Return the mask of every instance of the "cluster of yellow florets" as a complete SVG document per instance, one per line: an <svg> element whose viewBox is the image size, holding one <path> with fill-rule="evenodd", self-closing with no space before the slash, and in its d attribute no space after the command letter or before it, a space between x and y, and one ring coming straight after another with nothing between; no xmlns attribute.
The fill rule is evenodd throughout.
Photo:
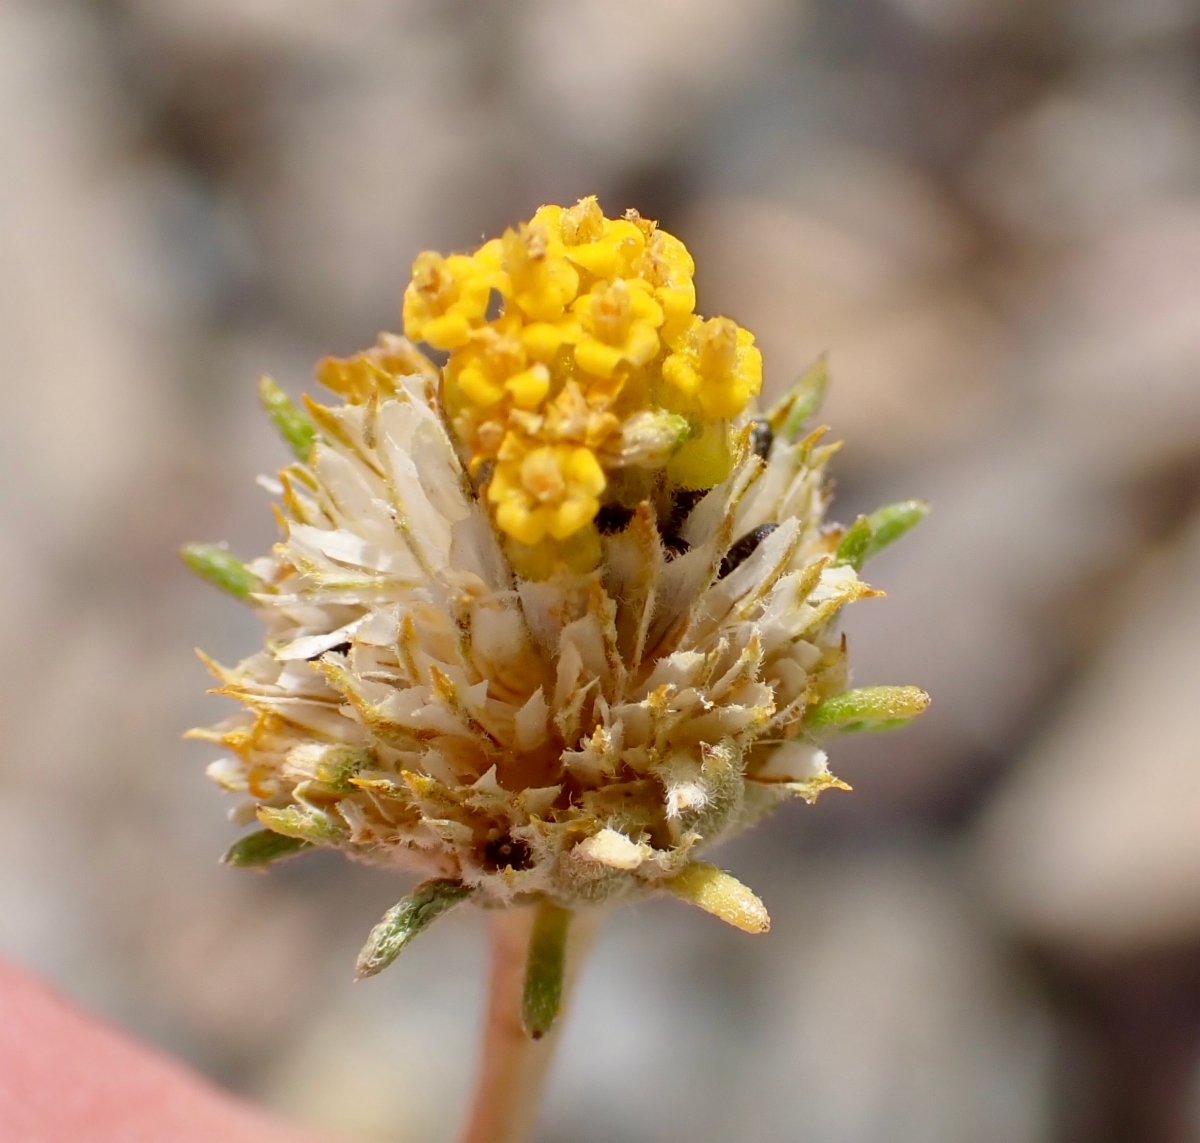
<svg viewBox="0 0 1200 1143"><path fill-rule="evenodd" d="M516 567L527 574L545 574L560 562L581 571L598 563L600 548L595 520L603 502L635 504L646 495L648 478L691 489L710 487L726 477L729 468L728 425L761 389L762 362L752 335L725 317L706 321L695 314L694 263L683 242L632 212L617 220L605 218L594 196L569 207L543 206L530 221L466 255L419 254L402 306L406 335L450 354L442 373L442 399L472 477L483 490Z"/></svg>

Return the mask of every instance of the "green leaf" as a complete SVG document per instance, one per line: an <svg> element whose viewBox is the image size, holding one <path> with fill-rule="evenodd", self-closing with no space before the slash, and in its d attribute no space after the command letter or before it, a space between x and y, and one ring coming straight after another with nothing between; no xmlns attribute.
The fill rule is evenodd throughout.
<svg viewBox="0 0 1200 1143"><path fill-rule="evenodd" d="M285 441L299 460L306 463L310 457L317 433L312 421L279 387L270 377L263 375L259 381L259 398L263 408Z"/></svg>
<svg viewBox="0 0 1200 1143"><path fill-rule="evenodd" d="M860 515L846 531L840 540L836 553L837 562L852 565L856 570L860 569L866 557L866 553L871 541L871 528L868 516Z"/></svg>
<svg viewBox="0 0 1200 1143"><path fill-rule="evenodd" d="M929 505L921 501L911 500L886 506L867 516L859 516L843 536L837 550L836 557L839 562L852 565L857 571L872 556L893 542L921 521L929 511Z"/></svg>
<svg viewBox="0 0 1200 1143"><path fill-rule="evenodd" d="M775 433L782 434L790 441L795 441L799 436L805 424L820 409L828 384L828 357L823 354L806 371L793 386L767 414L768 422Z"/></svg>
<svg viewBox="0 0 1200 1143"><path fill-rule="evenodd" d="M526 1031L535 1040L542 1038L551 1028L561 1009L567 936L572 915L571 911L545 900L538 907L531 937L522 1000L522 1018Z"/></svg>
<svg viewBox="0 0 1200 1143"><path fill-rule="evenodd" d="M186 565L216 587L239 599L248 600L251 594L263 591L264 585L247 566L230 553L224 545L201 543L188 543L181 548L180 555Z"/></svg>
<svg viewBox="0 0 1200 1143"><path fill-rule="evenodd" d="M424 883L386 913L372 930L357 960L357 975L360 979L375 975L391 964L409 942L439 917L471 895L472 890L457 880L435 879Z"/></svg>
<svg viewBox="0 0 1200 1143"><path fill-rule="evenodd" d="M222 859L223 863L239 868L258 868L263 867L311 848L310 842L264 829L247 835L233 844Z"/></svg>
<svg viewBox="0 0 1200 1143"><path fill-rule="evenodd" d="M926 710L931 699L924 691L914 686L878 686L849 690L825 700L808 710L804 719L804 726L811 731L836 730L843 733L884 731L905 724Z"/></svg>

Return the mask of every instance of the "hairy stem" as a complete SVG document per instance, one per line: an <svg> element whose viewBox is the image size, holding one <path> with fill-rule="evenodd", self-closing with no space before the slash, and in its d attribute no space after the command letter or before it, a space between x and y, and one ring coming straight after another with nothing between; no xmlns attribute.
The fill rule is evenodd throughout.
<svg viewBox="0 0 1200 1143"><path fill-rule="evenodd" d="M522 1012L529 950L539 912L537 906L499 911L492 918L490 975L481 1060L472 1110L461 1143L528 1143L535 1126L541 1093L563 1021L561 1015L541 1038L534 1040L524 1026ZM573 916L567 939L561 1007L565 1012L574 981L594 937L598 910L586 910Z"/></svg>

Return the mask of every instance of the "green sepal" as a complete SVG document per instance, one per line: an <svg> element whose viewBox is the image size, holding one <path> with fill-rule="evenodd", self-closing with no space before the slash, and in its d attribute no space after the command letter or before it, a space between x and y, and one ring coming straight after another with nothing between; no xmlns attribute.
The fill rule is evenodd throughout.
<svg viewBox="0 0 1200 1143"><path fill-rule="evenodd" d="M866 516L859 516L842 537L836 553L837 562L852 565L857 571L871 557L903 535L921 521L929 511L929 505L921 501L911 500L888 505Z"/></svg>
<svg viewBox="0 0 1200 1143"><path fill-rule="evenodd" d="M567 938L572 912L547 900L539 904L531 936L522 997L522 1020L527 1033L535 1040L540 1039L549 1031L561 1011Z"/></svg>
<svg viewBox="0 0 1200 1143"><path fill-rule="evenodd" d="M409 942L443 914L470 896L473 890L456 880L436 879L424 883L387 912L381 920L371 931L357 961L357 975L360 979L375 975L391 964Z"/></svg>
<svg viewBox="0 0 1200 1143"><path fill-rule="evenodd" d="M789 441L795 441L800 435L805 424L820 409L828 384L828 358L824 353L811 365L792 387L772 408L767 415L768 422L775 433L784 435Z"/></svg>
<svg viewBox="0 0 1200 1143"><path fill-rule="evenodd" d="M222 858L222 862L238 868L260 868L312 848L312 844L304 840L263 829L249 834L235 842Z"/></svg>
<svg viewBox="0 0 1200 1143"><path fill-rule="evenodd" d="M258 393L262 407L294 454L302 462L308 462L318 433L312 421L283 391L270 377L263 375L259 381Z"/></svg>
<svg viewBox="0 0 1200 1143"><path fill-rule="evenodd" d="M849 690L824 700L807 711L802 724L807 730L815 732L836 730L841 733L872 732L888 730L905 724L923 712L929 706L929 696L916 686L876 686Z"/></svg>
<svg viewBox="0 0 1200 1143"><path fill-rule="evenodd" d="M189 543L180 548L180 555L185 564L211 584L239 599L248 600L252 594L263 591L264 586L257 576L243 563L230 553L224 545L204 543Z"/></svg>

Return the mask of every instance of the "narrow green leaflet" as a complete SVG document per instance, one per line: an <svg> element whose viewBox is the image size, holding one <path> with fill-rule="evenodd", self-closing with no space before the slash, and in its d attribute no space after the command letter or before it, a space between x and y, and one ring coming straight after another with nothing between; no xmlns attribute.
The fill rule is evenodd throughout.
<svg viewBox="0 0 1200 1143"><path fill-rule="evenodd" d="M246 600L254 593L263 591L263 584L247 566L230 553L224 545L200 543L189 543L180 549L180 555L186 565L216 587L239 599Z"/></svg>
<svg viewBox="0 0 1200 1143"><path fill-rule="evenodd" d="M767 414L767 420L774 432L782 434L790 441L797 440L806 422L820 409L828 383L828 363L826 355L821 355Z"/></svg>
<svg viewBox="0 0 1200 1143"><path fill-rule="evenodd" d="M883 731L903 725L922 713L929 705L929 696L916 686L876 686L849 690L825 700L809 710L804 719L805 728L814 732L835 730L842 733Z"/></svg>
<svg viewBox="0 0 1200 1143"><path fill-rule="evenodd" d="M360 979L375 975L391 964L410 941L443 914L470 896L472 890L457 880L435 879L424 883L386 913L372 930L357 960L357 975Z"/></svg>
<svg viewBox="0 0 1200 1143"><path fill-rule="evenodd" d="M311 843L300 839L279 834L270 830L264 829L252 833L240 839L231 846L223 858L223 863L239 868L260 868L311 848Z"/></svg>
<svg viewBox="0 0 1200 1143"><path fill-rule="evenodd" d="M929 510L929 505L921 501L911 500L886 506L867 516L859 516L843 536L837 550L836 557L839 562L852 565L857 571L872 556L893 542L921 521Z"/></svg>
<svg viewBox="0 0 1200 1143"><path fill-rule="evenodd" d="M262 406L280 434L300 461L308 463L317 434L312 421L279 387L270 377L263 375L259 381L259 396Z"/></svg>
<svg viewBox="0 0 1200 1143"><path fill-rule="evenodd" d="M852 565L857 570L861 569L866 557L866 553L871 541L871 525L868 517L860 515L843 535L837 549L836 557L839 562Z"/></svg>
<svg viewBox="0 0 1200 1143"><path fill-rule="evenodd" d="M540 1039L549 1031L560 1012L562 998L567 936L572 915L570 911L547 901L539 905L531 937L522 1000L522 1017L525 1028L533 1039Z"/></svg>

